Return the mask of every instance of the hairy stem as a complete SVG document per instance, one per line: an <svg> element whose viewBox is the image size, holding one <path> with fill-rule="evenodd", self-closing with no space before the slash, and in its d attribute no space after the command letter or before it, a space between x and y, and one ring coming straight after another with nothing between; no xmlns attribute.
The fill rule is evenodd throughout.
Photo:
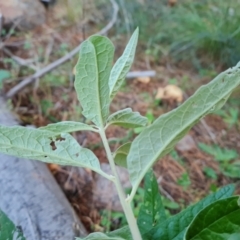
<svg viewBox="0 0 240 240"><path fill-rule="evenodd" d="M100 129L100 131L99 132L102 139L103 143L111 168L113 174L115 178L114 182L118 193L123 210L127 219L128 223L133 239L134 240L142 240L142 238L135 218L131 207L130 203L125 200L126 198L126 196L123 189L117 172L114 161L108 142L104 129Z"/></svg>

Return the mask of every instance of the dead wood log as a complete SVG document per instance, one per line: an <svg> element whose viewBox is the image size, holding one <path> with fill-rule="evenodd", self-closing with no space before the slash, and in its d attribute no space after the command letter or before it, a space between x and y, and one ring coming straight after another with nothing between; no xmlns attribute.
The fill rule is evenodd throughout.
<svg viewBox="0 0 240 240"><path fill-rule="evenodd" d="M15 225L20 226L26 239L27 240L72 240L77 236L86 236L86 231L76 216L72 208L60 188L44 163L37 161L26 160L2 154L0 154L0 209L12 220ZM0 95L0 124L5 125L17 125L18 123L13 116L8 110L4 101Z"/></svg>

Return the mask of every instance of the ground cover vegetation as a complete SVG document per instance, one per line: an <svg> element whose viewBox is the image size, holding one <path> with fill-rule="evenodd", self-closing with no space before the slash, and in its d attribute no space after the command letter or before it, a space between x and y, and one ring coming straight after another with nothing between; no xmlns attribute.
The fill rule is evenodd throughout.
<svg viewBox="0 0 240 240"><path fill-rule="evenodd" d="M207 63L217 64L232 65L238 63L239 48L237 43L240 38L240 30L238 24L240 16L236 10L240 5L239 1L225 1L207 0L195 2L186 0L178 2L173 8L166 4L159 4L155 1L137 1L133 0L127 1L121 0L124 6L125 16L128 20L129 27L138 25L142 30L141 38L147 43L149 52L154 55L159 56L169 54L178 60L185 60L191 58L195 67L199 69ZM156 29L160 29L154 34L150 34ZM127 29L124 26L125 21L122 21L123 29Z"/></svg>

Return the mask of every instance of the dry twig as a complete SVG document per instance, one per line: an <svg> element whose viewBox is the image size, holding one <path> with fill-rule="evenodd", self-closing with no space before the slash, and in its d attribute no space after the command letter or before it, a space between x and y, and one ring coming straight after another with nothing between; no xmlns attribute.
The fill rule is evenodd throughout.
<svg viewBox="0 0 240 240"><path fill-rule="evenodd" d="M78 45L78 46L66 55L59 59L55 61L43 68L36 72L32 75L28 77L21 82L10 90L6 95L6 98L11 98L17 93L24 88L24 87L33 82L37 79L41 77L52 70L56 68L65 62L69 60L80 51L80 45ZM113 26L117 20L118 13L119 9L118 5L115 0L110 0L112 4L113 10L112 18L111 20L103 29L96 33L96 34L101 35L105 35Z"/></svg>
<svg viewBox="0 0 240 240"><path fill-rule="evenodd" d="M128 73L126 77L128 78L132 78L147 77L154 77L156 74L156 72L152 70L148 70L150 71L133 71Z"/></svg>
<svg viewBox="0 0 240 240"><path fill-rule="evenodd" d="M13 53L6 48L4 48L2 49L4 53L11 57L15 62L21 66L26 66L34 70L35 71L39 70L38 69L35 65L31 64L36 61L34 59L30 59L26 60L12 54Z"/></svg>

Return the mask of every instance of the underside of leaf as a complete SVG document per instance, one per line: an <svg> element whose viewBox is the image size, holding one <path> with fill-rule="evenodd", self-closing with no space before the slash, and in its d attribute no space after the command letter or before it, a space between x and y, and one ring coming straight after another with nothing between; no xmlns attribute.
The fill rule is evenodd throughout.
<svg viewBox="0 0 240 240"><path fill-rule="evenodd" d="M213 112L223 105L234 89L236 87L240 84L240 62L238 65L220 74L212 81L208 84L198 89L195 94L179 107L172 111L159 117L152 125L148 127L133 141L127 160L128 168L133 189L131 194L129 200L133 198L140 182L150 167L160 158L169 153L174 146L189 130L195 124L203 117L208 114Z"/></svg>
<svg viewBox="0 0 240 240"><path fill-rule="evenodd" d="M77 238L77 240L132 240L131 232L130 231L128 226L124 226L126 227L123 227L114 231L104 234L99 232L93 233L89 235L85 238Z"/></svg>
<svg viewBox="0 0 240 240"><path fill-rule="evenodd" d="M126 143L119 147L114 154L114 162L119 166L127 168L127 156L129 152L131 144L129 141L128 143Z"/></svg>
<svg viewBox="0 0 240 240"><path fill-rule="evenodd" d="M44 162L53 163L64 165L83 167L89 168L103 175L106 175L100 168L99 162L96 156L89 150L81 147L78 143L72 136L67 133L57 134L53 135L53 132L36 129L32 129L18 126L10 127L0 126L0 152L18 157L39 160Z"/></svg>
<svg viewBox="0 0 240 240"><path fill-rule="evenodd" d="M98 126L101 127L103 126L109 114L109 106L110 102L108 81L112 64L114 51L114 46L108 38L100 36L92 36L81 44L80 54L78 62L76 66L75 88L77 93L78 97L83 109L83 114L86 118L90 120Z"/></svg>
<svg viewBox="0 0 240 240"><path fill-rule="evenodd" d="M110 115L107 121L107 124L110 125L116 125L121 126L127 128L134 128L146 126L147 122L148 122L146 117L141 116L138 112L133 112L131 108L125 108L127 109L120 110L117 112Z"/></svg>
<svg viewBox="0 0 240 240"><path fill-rule="evenodd" d="M112 99L122 85L126 77L126 76L130 69L134 59L137 44L139 31L138 27L133 34L122 55L117 61L113 67L111 71L110 78L109 78L110 98Z"/></svg>
<svg viewBox="0 0 240 240"><path fill-rule="evenodd" d="M62 122L57 123L46 125L48 126L40 127L39 129L50 131L58 134L65 133L69 133L79 131L96 131L96 129L95 129L91 126L83 123L70 121L64 121Z"/></svg>

